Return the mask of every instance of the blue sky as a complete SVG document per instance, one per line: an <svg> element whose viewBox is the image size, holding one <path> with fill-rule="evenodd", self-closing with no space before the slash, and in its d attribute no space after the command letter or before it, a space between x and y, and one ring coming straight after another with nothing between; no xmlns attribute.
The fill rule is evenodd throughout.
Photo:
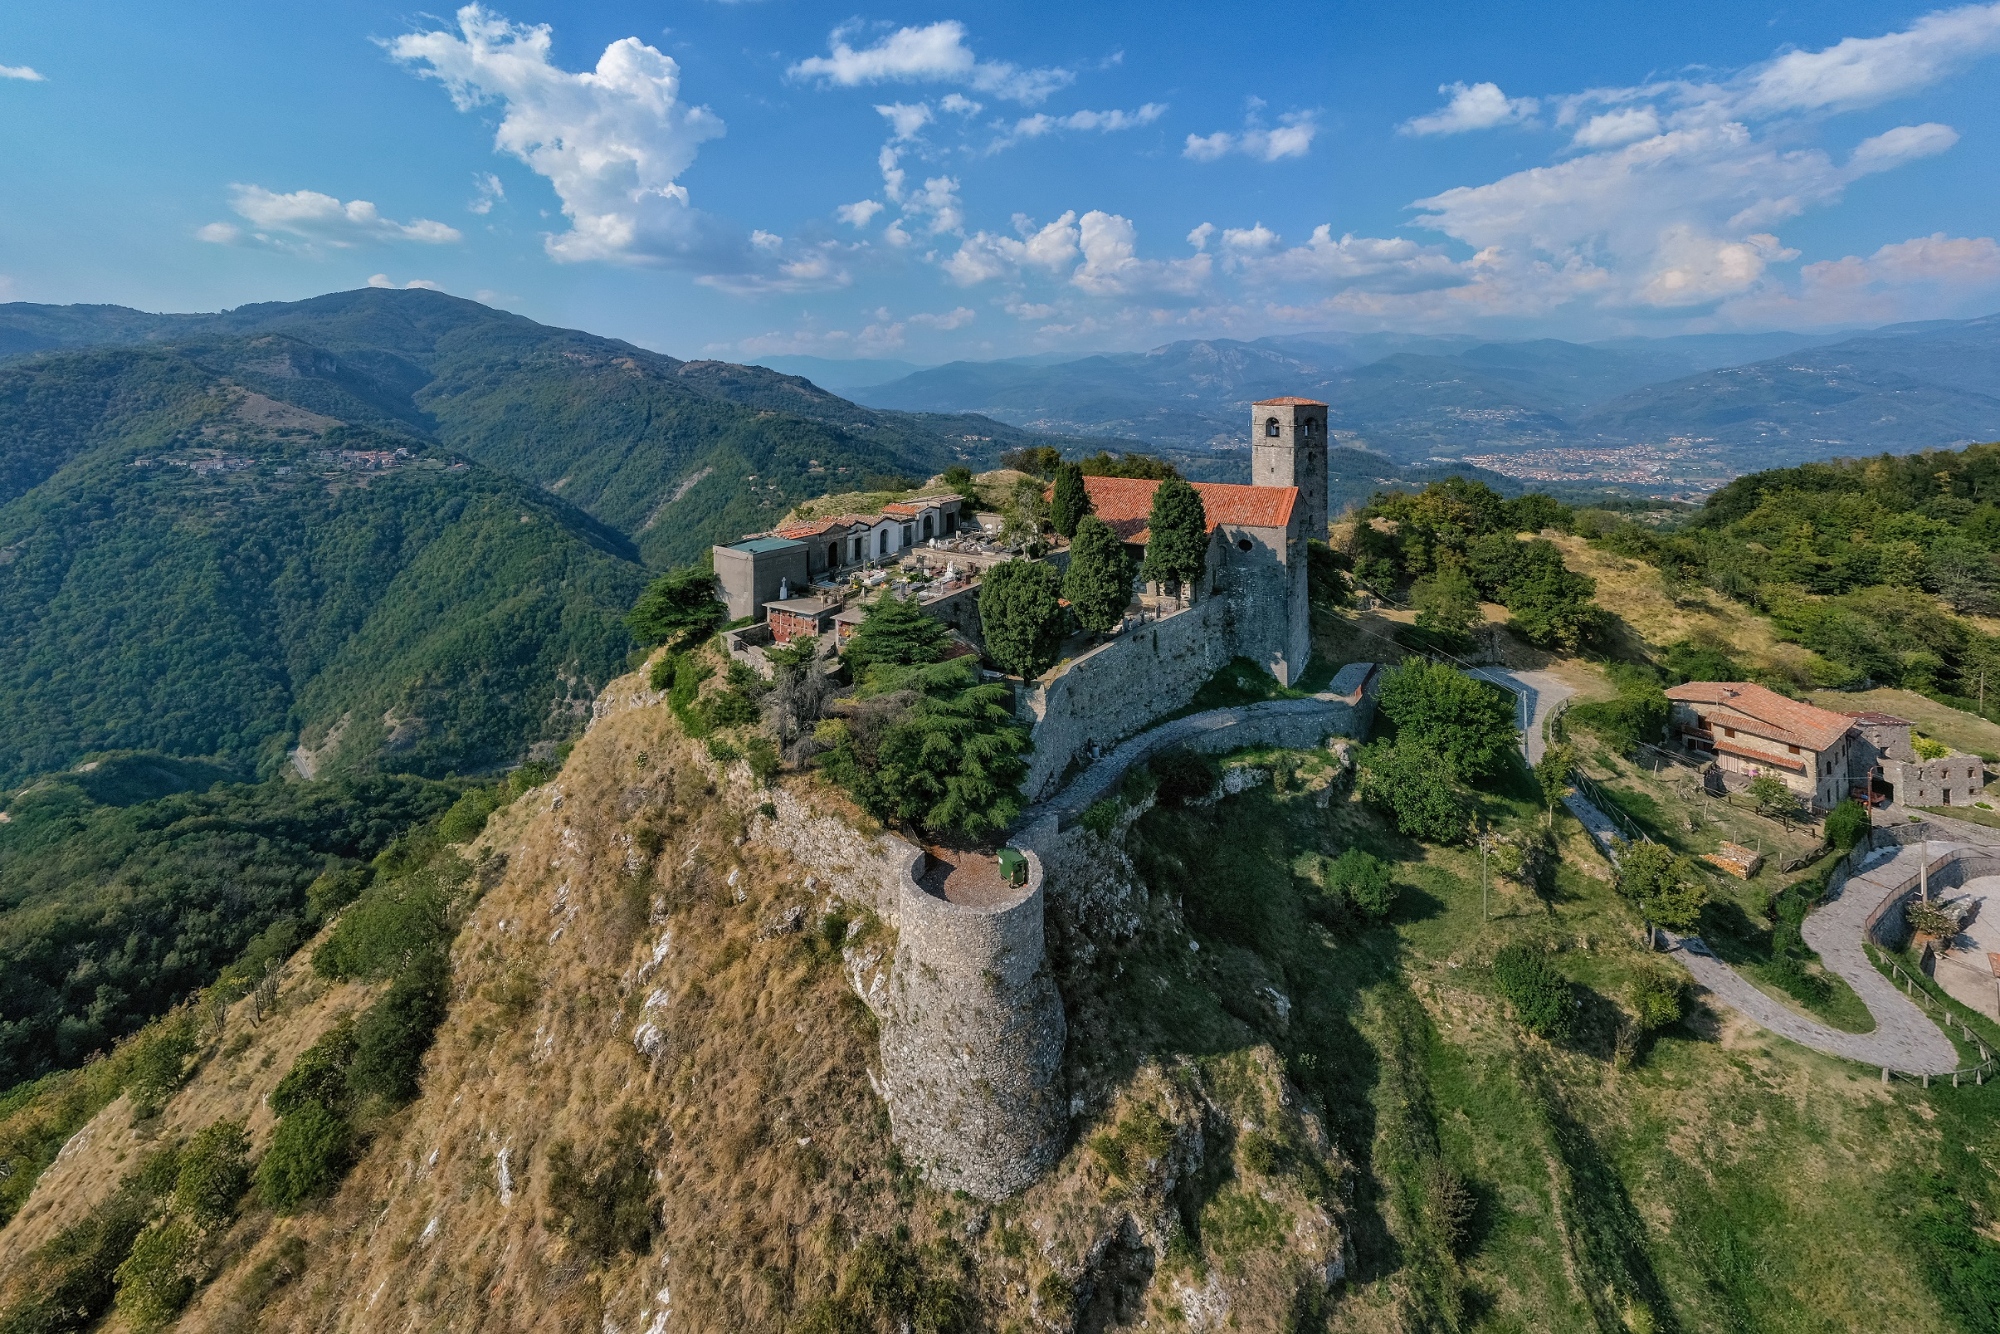
<svg viewBox="0 0 2000 1334"><path fill-rule="evenodd" d="M199 311L376 283L420 283L685 356L979 357L1146 347L1180 338L1376 328L1575 338L1733 329L1841 327L1999 310L2000 3L1939 10L1881 4L1197 5L1175 3L848 8L778 0L570 5L522 0L437 13L364 3L168 5L84 2L0 11L0 298Z"/></svg>

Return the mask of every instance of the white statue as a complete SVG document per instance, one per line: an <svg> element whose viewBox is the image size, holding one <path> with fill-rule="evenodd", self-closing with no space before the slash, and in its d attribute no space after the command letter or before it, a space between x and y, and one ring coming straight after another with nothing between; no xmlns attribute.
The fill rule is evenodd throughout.
<svg viewBox="0 0 2000 1334"><path fill-rule="evenodd" d="M788 577L781 577L781 582L779 592L779 601L789 600L791 596L789 585Z"/></svg>

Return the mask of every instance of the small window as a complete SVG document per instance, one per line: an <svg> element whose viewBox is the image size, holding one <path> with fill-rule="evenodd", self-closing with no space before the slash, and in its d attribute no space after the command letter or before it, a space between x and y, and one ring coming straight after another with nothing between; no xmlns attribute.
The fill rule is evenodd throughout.
<svg viewBox="0 0 2000 1334"><path fill-rule="evenodd" d="M1278 418L1272 417L1265 422L1265 436L1274 438L1280 436L1280 426Z"/></svg>
<svg viewBox="0 0 2000 1334"><path fill-rule="evenodd" d="M1726 727L1723 729L1725 737L1729 738L1733 738L1737 735L1735 729L1730 727Z"/></svg>
<svg viewBox="0 0 2000 1334"><path fill-rule="evenodd" d="M1787 748L1788 753L1795 755L1800 753L1798 745L1788 745Z"/></svg>
<svg viewBox="0 0 2000 1334"><path fill-rule="evenodd" d="M1253 550L1253 544L1251 540L1246 537L1244 538L1239 538L1236 544L1237 548L1241 551L1247 553Z"/></svg>

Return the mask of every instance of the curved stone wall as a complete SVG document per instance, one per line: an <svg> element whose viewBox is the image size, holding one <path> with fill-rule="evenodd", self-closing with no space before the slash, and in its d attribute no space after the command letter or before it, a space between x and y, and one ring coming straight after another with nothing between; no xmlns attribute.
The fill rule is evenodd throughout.
<svg viewBox="0 0 2000 1334"><path fill-rule="evenodd" d="M1061 1156L1067 1114L1060 1072L1067 1025L1045 955L1043 867L1037 855L1026 851L1029 881L1017 899L989 908L952 903L926 892L915 880L925 854L911 847L900 868L897 910L898 940L881 1040L886 1090L897 1141L911 1161L932 1184L991 1200L1010 1196L1033 1182Z"/></svg>

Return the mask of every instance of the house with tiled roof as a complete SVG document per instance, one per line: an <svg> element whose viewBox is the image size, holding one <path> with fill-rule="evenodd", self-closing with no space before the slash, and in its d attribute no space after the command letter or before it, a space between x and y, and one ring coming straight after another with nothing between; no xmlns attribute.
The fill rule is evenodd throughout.
<svg viewBox="0 0 2000 1334"><path fill-rule="evenodd" d="M1698 755L1711 756L1719 770L1751 777L1778 776L1813 808L1827 811L1848 795L1854 721L1845 715L1789 698L1750 682L1689 682L1666 690L1671 706L1670 724L1684 745Z"/></svg>
<svg viewBox="0 0 2000 1334"><path fill-rule="evenodd" d="M1712 759L1724 774L1779 776L1815 810L1826 810L1850 796L1871 804L1893 802L1919 807L1967 805L1982 797L1986 776L1980 757L1955 751L1926 760L1915 748L1910 720L1875 711L1836 712L1789 698L1760 685L1746 682L1690 682L1666 690L1671 706L1670 731L1693 754Z"/></svg>

